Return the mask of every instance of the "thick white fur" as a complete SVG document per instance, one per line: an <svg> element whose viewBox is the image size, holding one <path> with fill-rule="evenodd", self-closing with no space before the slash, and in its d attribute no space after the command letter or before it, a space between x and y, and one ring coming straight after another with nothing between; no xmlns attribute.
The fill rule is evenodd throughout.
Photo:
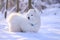
<svg viewBox="0 0 60 40"><path fill-rule="evenodd" d="M35 11L37 10L31 9L25 14L27 15L17 13L13 13L8 16L7 20L9 27L9 31L12 32L22 32L20 31L27 32L38 32L38 31L40 28L40 14ZM30 17L30 19L27 18ZM32 16L31 17L31 15L32 15ZM32 26L32 24L33 24L33 25Z"/></svg>

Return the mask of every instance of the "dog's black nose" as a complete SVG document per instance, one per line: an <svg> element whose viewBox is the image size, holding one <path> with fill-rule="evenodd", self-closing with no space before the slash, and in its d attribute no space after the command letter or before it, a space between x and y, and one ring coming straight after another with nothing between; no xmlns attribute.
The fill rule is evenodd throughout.
<svg viewBox="0 0 60 40"><path fill-rule="evenodd" d="M30 17L27 18L30 19Z"/></svg>
<svg viewBox="0 0 60 40"><path fill-rule="evenodd" d="M31 26L34 26L34 24L31 24Z"/></svg>

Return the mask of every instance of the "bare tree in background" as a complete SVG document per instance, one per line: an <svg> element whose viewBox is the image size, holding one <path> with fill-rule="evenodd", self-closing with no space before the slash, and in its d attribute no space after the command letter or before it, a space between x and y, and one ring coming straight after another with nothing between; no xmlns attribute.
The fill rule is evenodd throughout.
<svg viewBox="0 0 60 40"><path fill-rule="evenodd" d="M33 0L29 0L28 3L28 8L31 9L32 7L31 3L33 3L31 1Z"/></svg>
<svg viewBox="0 0 60 40"><path fill-rule="evenodd" d="M19 0L17 0L17 12L19 12Z"/></svg>
<svg viewBox="0 0 60 40"><path fill-rule="evenodd" d="M6 6L5 17L6 19L7 15L8 5L8 0L6 0Z"/></svg>
<svg viewBox="0 0 60 40"><path fill-rule="evenodd" d="M0 12L1 10L4 6L4 0L0 0Z"/></svg>

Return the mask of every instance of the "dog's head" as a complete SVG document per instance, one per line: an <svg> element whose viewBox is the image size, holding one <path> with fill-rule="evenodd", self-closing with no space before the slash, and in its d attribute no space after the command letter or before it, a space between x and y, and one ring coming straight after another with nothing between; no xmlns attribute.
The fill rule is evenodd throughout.
<svg viewBox="0 0 60 40"><path fill-rule="evenodd" d="M34 9L30 9L27 13L27 19L31 21L40 20L40 13L38 12Z"/></svg>

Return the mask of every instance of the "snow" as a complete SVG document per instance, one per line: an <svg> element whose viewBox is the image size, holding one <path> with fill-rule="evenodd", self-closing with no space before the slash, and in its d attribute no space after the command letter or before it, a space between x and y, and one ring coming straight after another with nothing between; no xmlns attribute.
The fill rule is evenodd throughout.
<svg viewBox="0 0 60 40"><path fill-rule="evenodd" d="M60 7L60 4L52 4L52 5L48 5L46 3L40 3L48 7L49 7L43 10L43 9L40 18L41 17L41 26L40 26L40 30L38 31L38 33L22 33L22 32L8 32L8 25L5 19L4 19L4 14L3 13L4 13L4 11L6 11L4 8L2 10L3 13L0 12L0 40L60 40L60 8L59 7ZM8 13L11 13L16 8L16 6L13 7ZM36 1L34 0L35 1L35 4L34 5L39 5L40 4L39 0L38 3L37 3L37 0ZM26 7L28 7L24 4L24 8L22 7L22 9L25 9L21 11L23 12L25 10ZM23 3L26 3L28 0L26 0ZM35 9L35 6L34 9ZM6 0L5 0L6 1ZM21 1L22 1L22 0ZM37 3L37 4L36 4Z"/></svg>
<svg viewBox="0 0 60 40"><path fill-rule="evenodd" d="M3 18L1 13L0 15L0 40L60 40L60 17L59 12L60 14L60 9L58 8L48 8L44 10L43 11L43 12L41 16L41 22L40 31L39 29L38 33L29 33L15 32L8 32L8 26L6 20L1 20L1 18ZM56 13L56 15L53 14Z"/></svg>
<svg viewBox="0 0 60 40"><path fill-rule="evenodd" d="M60 8L48 8L44 10L43 11L42 15L55 15L55 14L59 16L60 14Z"/></svg>
<svg viewBox="0 0 60 40"><path fill-rule="evenodd" d="M0 11L0 20L3 20L4 18L4 13L3 15Z"/></svg>

